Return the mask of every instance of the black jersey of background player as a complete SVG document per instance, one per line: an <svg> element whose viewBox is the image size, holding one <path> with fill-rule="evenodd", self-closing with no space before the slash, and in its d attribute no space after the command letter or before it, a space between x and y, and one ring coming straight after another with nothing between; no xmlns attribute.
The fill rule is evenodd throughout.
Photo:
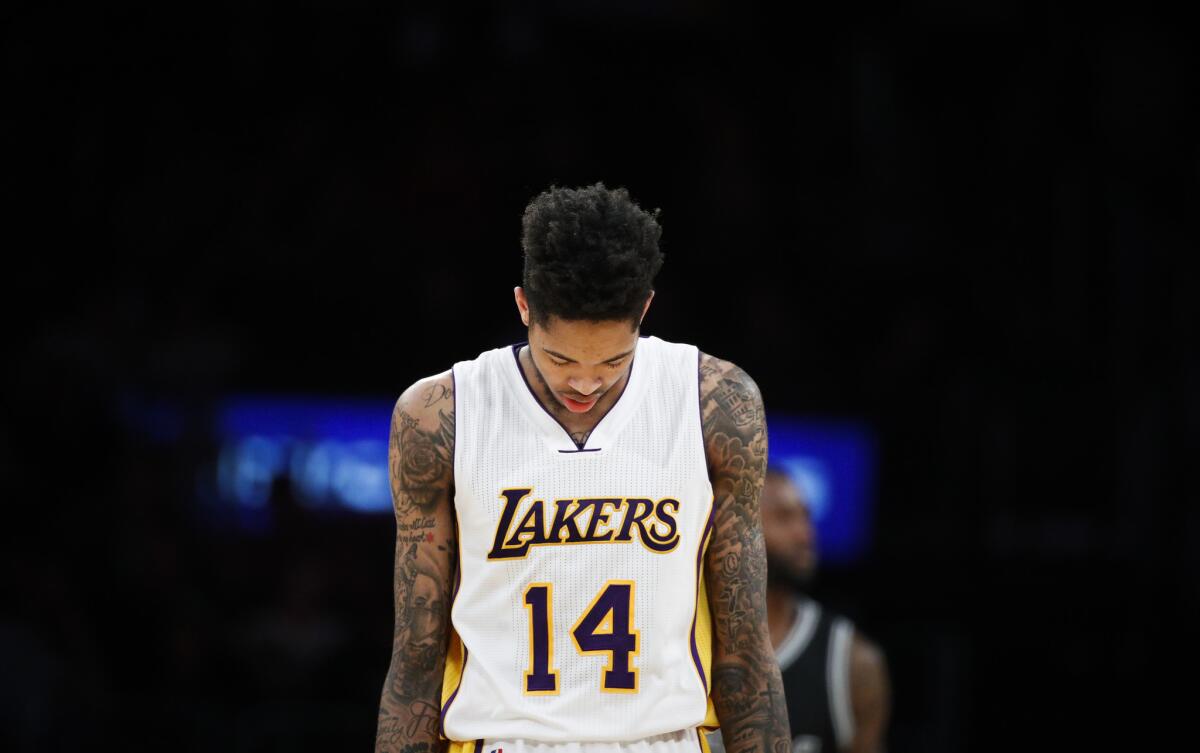
<svg viewBox="0 0 1200 753"><path fill-rule="evenodd" d="M854 731L849 688L849 654L853 627L849 621L828 611L814 601L800 598L796 602L796 616L790 631L776 649L776 655L781 669L793 742L792 753L834 753L849 747Z"/></svg>

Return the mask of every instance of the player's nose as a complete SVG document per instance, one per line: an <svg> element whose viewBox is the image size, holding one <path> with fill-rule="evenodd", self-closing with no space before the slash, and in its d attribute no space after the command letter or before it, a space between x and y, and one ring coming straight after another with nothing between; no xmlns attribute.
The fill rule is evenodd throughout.
<svg viewBox="0 0 1200 753"><path fill-rule="evenodd" d="M599 388L603 381L598 378L587 379L583 378L573 378L568 380L570 387L582 395L587 396Z"/></svg>

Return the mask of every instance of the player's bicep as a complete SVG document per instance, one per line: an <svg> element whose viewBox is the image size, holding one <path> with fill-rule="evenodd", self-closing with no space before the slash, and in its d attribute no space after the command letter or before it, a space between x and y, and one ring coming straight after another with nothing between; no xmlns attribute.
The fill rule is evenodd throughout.
<svg viewBox="0 0 1200 753"><path fill-rule="evenodd" d="M412 577L427 577L433 580L439 591L449 591L455 558L456 540L452 509L454 441L454 409L453 384L447 374L417 383L401 396L394 407L389 440L389 474L396 525L397 609L410 605L409 601L400 602L401 589L409 587ZM427 609L430 603L426 594L416 604Z"/></svg>
<svg viewBox="0 0 1200 753"><path fill-rule="evenodd" d="M403 524L418 523L438 508L447 506L453 483L454 431L455 424L453 383L448 375L421 381L405 391L394 406L389 439L389 479L397 522Z"/></svg>

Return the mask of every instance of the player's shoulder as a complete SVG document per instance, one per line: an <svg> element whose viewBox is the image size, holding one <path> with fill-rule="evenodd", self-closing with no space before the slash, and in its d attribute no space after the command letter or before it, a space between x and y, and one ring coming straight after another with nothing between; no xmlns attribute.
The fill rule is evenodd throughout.
<svg viewBox="0 0 1200 753"><path fill-rule="evenodd" d="M880 645L861 631L858 627L854 625L850 649L850 663L853 672L877 673L883 671L885 667L885 655Z"/></svg>
<svg viewBox="0 0 1200 753"><path fill-rule="evenodd" d="M878 643L862 631L860 627L848 618L838 615L839 619L850 626L849 654L848 659L852 685L861 685L865 683L876 683L887 674L885 653Z"/></svg>
<svg viewBox="0 0 1200 753"><path fill-rule="evenodd" d="M710 355L701 351L699 355L699 371L701 412L706 436L711 433L715 426L727 424L740 430L758 431L763 415L763 403L760 391L756 383L747 372L733 362Z"/></svg>
<svg viewBox="0 0 1200 753"><path fill-rule="evenodd" d="M798 603L800 608L815 608L821 621L828 623L832 631L836 633L839 628L845 630L849 636L849 662L852 673L876 674L885 669L885 654L880 645L863 631L857 623L848 616L814 600L803 600Z"/></svg>
<svg viewBox="0 0 1200 753"><path fill-rule="evenodd" d="M441 430L448 420L452 430L455 404L453 371L449 370L416 381L401 393L394 406L392 420L393 424L414 424L429 430Z"/></svg>
<svg viewBox="0 0 1200 753"><path fill-rule="evenodd" d="M699 351L699 362L700 393L702 399L710 399L723 388L736 388L739 392L749 394L760 400L761 396L758 386L746 371L733 362Z"/></svg>

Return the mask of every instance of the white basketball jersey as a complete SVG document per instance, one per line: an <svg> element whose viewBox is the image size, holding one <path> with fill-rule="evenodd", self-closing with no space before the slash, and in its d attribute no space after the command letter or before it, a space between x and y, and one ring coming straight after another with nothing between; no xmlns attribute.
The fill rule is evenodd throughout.
<svg viewBox="0 0 1200 753"><path fill-rule="evenodd" d="M511 739L554 742L630 741L716 722L709 703L710 619L702 582L702 558L711 527L712 495L703 445L698 394L698 352L695 347L644 336L638 340L625 390L580 448L534 395L519 366L516 346L500 348L455 365L455 505L459 546L459 570L451 608L453 629L442 698L442 733L452 741Z"/></svg>

